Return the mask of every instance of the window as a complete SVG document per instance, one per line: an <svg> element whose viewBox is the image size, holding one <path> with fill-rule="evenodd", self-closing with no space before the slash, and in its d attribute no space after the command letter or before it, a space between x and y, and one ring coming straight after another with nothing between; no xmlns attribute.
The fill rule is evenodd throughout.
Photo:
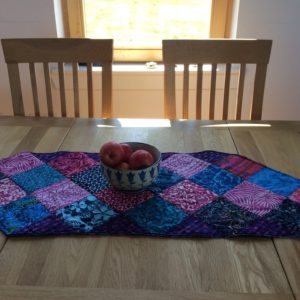
<svg viewBox="0 0 300 300"><path fill-rule="evenodd" d="M114 61L131 62L144 61L161 61L161 39L177 39L222 38L229 37L231 12L232 8L232 0L147 0L143 1L133 0L103 0L99 1L91 0L62 0L64 19L65 37L72 37L105 38L114 38Z"/></svg>

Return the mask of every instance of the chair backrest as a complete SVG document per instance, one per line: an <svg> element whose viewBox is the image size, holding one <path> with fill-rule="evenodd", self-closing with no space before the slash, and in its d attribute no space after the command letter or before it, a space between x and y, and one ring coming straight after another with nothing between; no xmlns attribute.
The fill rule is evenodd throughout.
<svg viewBox="0 0 300 300"><path fill-rule="evenodd" d="M35 38L31 39L1 39L5 60L7 65L12 97L14 114L17 115L24 115L24 106L21 87L21 82L18 63L28 63L30 74L35 116L40 116L40 108L39 104L35 63L42 63L43 67L46 93L48 116L53 116L53 103L50 78L49 63L58 63L58 71L60 92L61 116L66 117L66 100L64 72L66 62L72 66L74 99L74 107L75 117L79 117L79 96L78 75L79 63L85 63L87 72L87 81L89 117L94 117L95 113L93 103L93 83L92 68L93 64L99 64L102 68L102 117L111 117L112 109L112 54L113 40L109 39L98 40L94 39L68 38Z"/></svg>
<svg viewBox="0 0 300 300"><path fill-rule="evenodd" d="M260 120L262 115L262 108L266 73L272 45L272 40L253 40L212 39L208 40L163 40L163 60L165 68L164 77L164 100L165 118L176 119L175 72L176 63L184 65L183 76L183 118L188 119L189 79L189 65L193 64L197 65L196 102L196 119L201 119L202 113L201 109L202 103L203 64L209 64L212 66L211 71L210 94L209 105L209 119L215 119L215 106L216 86L217 64L226 64L223 103L223 108L222 119L228 120L228 110L231 67L232 64L240 64L240 67L236 106L236 119L241 120L242 104L244 89L245 73L247 64L255 64L256 66L252 106L252 110L249 114L250 119L255 120Z"/></svg>

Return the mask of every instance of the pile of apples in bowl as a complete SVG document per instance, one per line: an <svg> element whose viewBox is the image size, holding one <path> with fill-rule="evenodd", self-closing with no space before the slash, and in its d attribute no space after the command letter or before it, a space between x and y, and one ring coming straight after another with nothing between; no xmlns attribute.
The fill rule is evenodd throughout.
<svg viewBox="0 0 300 300"><path fill-rule="evenodd" d="M158 175L160 166L161 154L159 150L152 145L144 143L136 142L117 143L112 141L103 144L99 152L102 169L105 176L113 187L119 190L126 191L137 191L142 190L149 186Z"/></svg>

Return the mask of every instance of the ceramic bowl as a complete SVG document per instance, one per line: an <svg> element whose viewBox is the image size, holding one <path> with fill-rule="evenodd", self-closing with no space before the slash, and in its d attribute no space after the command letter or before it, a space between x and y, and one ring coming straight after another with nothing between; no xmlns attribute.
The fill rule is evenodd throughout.
<svg viewBox="0 0 300 300"><path fill-rule="evenodd" d="M150 166L146 168L135 170L124 170L118 169L108 166L101 162L102 169L105 176L113 187L119 190L126 191L137 191L142 190L149 186L155 179L158 176L160 167L161 155L160 151L152 145L144 143L134 142L125 143L130 145L134 151L141 149L149 151L152 155L154 159L154 163Z"/></svg>

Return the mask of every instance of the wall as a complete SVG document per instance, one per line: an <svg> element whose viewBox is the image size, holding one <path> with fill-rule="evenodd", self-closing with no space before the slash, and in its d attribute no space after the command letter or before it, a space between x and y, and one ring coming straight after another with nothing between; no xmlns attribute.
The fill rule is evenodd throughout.
<svg viewBox="0 0 300 300"><path fill-rule="evenodd" d="M300 9L300 0L240 0L237 30L237 37L246 38L260 38L273 39L272 53L268 69L264 100L263 115L263 119L279 119L300 120L300 33L299 35L300 21L299 15Z"/></svg>
<svg viewBox="0 0 300 300"><path fill-rule="evenodd" d="M0 39L5 38L42 37L57 37L56 31L53 0L0 0ZM2 47L0 47L0 115L5 115L13 113L10 101L10 95L9 84L6 65L3 56Z"/></svg>

